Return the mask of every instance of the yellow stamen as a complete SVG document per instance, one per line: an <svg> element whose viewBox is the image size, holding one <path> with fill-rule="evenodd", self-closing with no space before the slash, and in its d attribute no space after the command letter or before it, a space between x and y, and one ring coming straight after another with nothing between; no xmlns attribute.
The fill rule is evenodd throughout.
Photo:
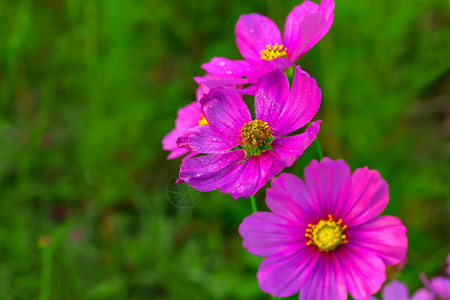
<svg viewBox="0 0 450 300"><path fill-rule="evenodd" d="M342 219L339 219L336 223L333 219L331 215L328 215L328 220L320 220L316 225L308 224L308 228L305 229L305 236L311 239L305 244L309 246L312 244L316 245L320 251L324 252L328 252L333 250L341 244L347 243L346 236L343 232L347 227L346 225L342 226Z"/></svg>
<svg viewBox="0 0 450 300"><path fill-rule="evenodd" d="M202 126L203 125L209 125L208 121L206 119L202 113L201 117L198 122L198 125Z"/></svg>
<svg viewBox="0 0 450 300"><path fill-rule="evenodd" d="M272 60L276 58L288 58L287 52L287 48L282 45L280 45L276 44L272 46L270 45L266 45L266 49L260 51L260 57L262 60L266 60L268 61Z"/></svg>
<svg viewBox="0 0 450 300"><path fill-rule="evenodd" d="M260 120L254 120L245 124L241 129L241 135L242 141L240 142L242 146L248 155L259 155L264 151L270 149L270 144L273 138L272 135L272 130L267 123Z"/></svg>

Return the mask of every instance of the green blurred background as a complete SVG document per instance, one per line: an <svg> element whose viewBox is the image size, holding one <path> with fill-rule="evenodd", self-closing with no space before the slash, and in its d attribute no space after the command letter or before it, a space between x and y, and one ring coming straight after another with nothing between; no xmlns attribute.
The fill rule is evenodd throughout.
<svg viewBox="0 0 450 300"><path fill-rule="evenodd" d="M1 0L0 5L0 242L0 299L270 299L258 289L255 273L260 259L249 254L242 248L237 229L243 218L251 212L249 202L216 192L191 194L183 203L168 196L168 190L173 191L180 160L166 161L167 153L161 149L161 138L173 128L177 109L195 99L196 85L191 77L204 74L199 65L217 56L241 59L235 44L234 25L241 14L255 12L271 17L282 29L286 16L298 1L220 1L200 0L196 1L28 0ZM449 247L450 215L449 169L450 165L450 2L441 0L363 1L337 0L334 23L329 33L300 60L301 67L316 78L324 98L317 118L324 120L318 137L325 155L335 159L344 158L353 169L364 166L379 170L390 186L390 202L384 213L398 216L408 228L409 247L407 264L396 276L407 283L412 291L422 286L418 274L423 271L429 276L442 274ZM288 171L300 176L304 167L315 155L313 147ZM257 193L258 206L264 208L263 190Z"/></svg>

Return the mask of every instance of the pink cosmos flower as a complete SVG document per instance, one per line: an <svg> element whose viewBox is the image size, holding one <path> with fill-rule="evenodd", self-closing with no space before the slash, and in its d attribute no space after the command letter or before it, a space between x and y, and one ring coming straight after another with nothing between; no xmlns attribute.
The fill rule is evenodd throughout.
<svg viewBox="0 0 450 300"><path fill-rule="evenodd" d="M277 70L268 74L259 81L256 87L255 104L256 119L252 120L250 112L240 94L234 90L223 87L214 88L200 100L202 112L209 125L194 127L178 140L178 145L199 153L206 154L185 160L180 167L179 181L183 181L198 190L204 192L216 189L229 194L235 199L252 195L285 167L291 166L294 162L312 142L318 133L320 121L313 122L303 134L284 136L292 133L308 123L315 115L320 105L321 93L314 79L296 66L292 87L289 91L289 81L281 70Z"/></svg>
<svg viewBox="0 0 450 300"><path fill-rule="evenodd" d="M245 218L238 229L243 239L243 247L255 255L266 257L260 264L257 276L260 288L276 297L287 297L300 291L299 299L337 299L347 299L347 290L354 299L365 299L379 290L385 279L385 264L393 265L404 259L407 247L406 229L398 218L391 216L378 216L388 204L388 186L376 170L370 170L366 167L356 170L352 175L348 165L342 160L334 161L325 157L321 162L314 160L304 170L305 182L293 175L284 173L272 180L272 186L266 191L266 204L272 212L257 212Z"/></svg>
<svg viewBox="0 0 450 300"><path fill-rule="evenodd" d="M198 101L203 97L203 95L209 93L209 88L203 84L199 84L196 93L196 97L197 101L192 102L189 104L179 109L177 113L177 117L175 121L175 128L171 130L168 134L166 134L162 140L163 149L171 152L166 159L173 159L184 155L190 152L187 148L179 148L176 142L179 137L180 137L190 129L196 126L203 125L207 125L206 119L202 115L200 105ZM192 153L186 157L195 155L197 153Z"/></svg>
<svg viewBox="0 0 450 300"><path fill-rule="evenodd" d="M426 274L420 274L420 276L422 280L428 291L430 291L433 296L431 299L436 299L433 297L437 297L440 299L450 299L450 277L441 276L437 276L433 278L429 281L425 275ZM450 276L450 253L447 257L447 265L448 263L446 270L448 275Z"/></svg>
<svg viewBox="0 0 450 300"><path fill-rule="evenodd" d="M384 300L434 300L434 298L431 293L430 293L424 289L420 289L409 298L409 294L408 287L402 282L396 280L392 280L391 282L387 284L383 287L381 295L382 295L381 299ZM371 296L366 300L377 300L376 297Z"/></svg>
<svg viewBox="0 0 450 300"><path fill-rule="evenodd" d="M163 149L171 152L166 159L173 159L184 155L190 152L187 148L178 148L176 141L180 137L190 129L196 126L206 124L202 116L199 102L194 101L187 105L179 109L177 113L177 117L175 121L175 128L165 135L162 141Z"/></svg>
<svg viewBox="0 0 450 300"><path fill-rule="evenodd" d="M232 60L221 57L215 57L209 62L202 65L203 69L209 73L223 78L233 76L247 78L234 80L213 80L203 77L196 77L195 80L200 83L205 83L211 86L224 85L234 85L254 82L264 75L276 69L284 69L294 66L294 62L312 47L327 33L331 26L334 18L333 12L335 4L333 0L321 0L320 6L308 0L295 7L289 14L286 20L283 39L277 26L273 21L266 17L255 13L242 15L237 22L235 29L237 46L244 60Z"/></svg>

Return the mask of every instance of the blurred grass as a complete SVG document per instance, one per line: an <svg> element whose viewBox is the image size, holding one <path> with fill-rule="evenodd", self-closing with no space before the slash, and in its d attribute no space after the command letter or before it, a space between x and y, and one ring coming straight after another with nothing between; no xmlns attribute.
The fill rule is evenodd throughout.
<svg viewBox="0 0 450 300"><path fill-rule="evenodd" d="M49 236L52 243L52 266L49 286L51 299L261 299L269 299L259 291L255 275L260 259L249 254L242 248L237 228L242 219L251 212L250 204L242 198L235 202L228 196L215 192L202 194L194 206L182 209L174 206L167 198L167 188L178 171L179 161L165 161L166 154L161 149L160 139L173 127L176 110L194 99L196 86L191 77L203 74L199 65L216 55L240 59L234 40L234 25L240 14L255 12L269 16L282 27L286 15L298 1L158 1L5 0L0 2L0 33L3 42L0 53L0 227L0 299L37 299L40 293L41 251L38 241L42 236ZM408 227L409 261L399 276L413 291L421 286L417 273L424 271L429 276L441 273L449 247L450 193L449 189L450 139L449 97L450 5L444 1L379 1L373 2L337 1L333 27L323 40L301 59L301 66L317 79L324 97L318 118L323 120L319 139L325 155L335 159L344 158L354 169L365 165L378 170L390 185L390 203L384 213L398 215ZM300 170L315 156L313 147L288 171L301 175ZM258 206L263 207L264 190L257 193Z"/></svg>

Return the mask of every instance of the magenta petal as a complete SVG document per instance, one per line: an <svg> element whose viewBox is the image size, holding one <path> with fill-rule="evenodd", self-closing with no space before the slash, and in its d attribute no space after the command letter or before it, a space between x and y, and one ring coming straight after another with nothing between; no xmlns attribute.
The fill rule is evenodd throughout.
<svg viewBox="0 0 450 300"><path fill-rule="evenodd" d="M311 126L307 128L305 133L299 135L277 138L271 144L273 151L267 150L260 155L261 161L261 168L263 179L261 181L265 183L272 178L286 167L290 167L311 143L318 133L320 121L316 121Z"/></svg>
<svg viewBox="0 0 450 300"><path fill-rule="evenodd" d="M356 299L365 299L379 290L386 278L385 273L385 265L379 257L368 251L364 251L361 249L353 249L353 247L345 246L340 249L337 258L341 269L344 276L347 288L352 297Z"/></svg>
<svg viewBox="0 0 450 300"><path fill-rule="evenodd" d="M201 126L196 126L192 128L181 137L178 139L177 143L179 147L184 147L192 151L205 154L211 154L222 153L235 147L239 144L238 141L238 136L231 136L225 135L215 130L209 125L205 125Z"/></svg>
<svg viewBox="0 0 450 300"><path fill-rule="evenodd" d="M172 152L168 155L167 159L173 159L181 156L189 152L189 150L185 148L178 148L177 143L176 144L177 139L185 133L185 130L181 130L176 128L166 134L162 140L163 150L170 151Z"/></svg>
<svg viewBox="0 0 450 300"><path fill-rule="evenodd" d="M287 101L280 116L279 116L277 124L270 124L273 128L274 133L276 136L280 136L288 134L300 128L309 122L315 115L320 107L321 99L321 92L316 83L315 79L310 77L307 73L303 71L297 66L295 69L294 81Z"/></svg>
<svg viewBox="0 0 450 300"><path fill-rule="evenodd" d="M202 64L202 68L211 74L223 77L227 77L231 76L240 77L247 76L250 72L252 68L248 62L244 60L231 60L226 58L220 57L213 57L210 62Z"/></svg>
<svg viewBox="0 0 450 300"><path fill-rule="evenodd" d="M198 121L200 120L201 116L201 112L200 105L196 102L191 102L191 103L179 109L177 113L177 117L175 121L175 128L168 133L162 140L163 149L171 152L168 157L168 159L172 159L181 156L190 151L184 148L179 148L177 144L177 139L193 127L198 125Z"/></svg>
<svg viewBox="0 0 450 300"><path fill-rule="evenodd" d="M306 129L305 133L299 135L277 138L271 144L273 151L267 150L260 155L261 163L262 178L261 183L265 184L269 180L271 179L286 167L290 167L310 144L314 139L319 129L319 121L313 123L313 125Z"/></svg>
<svg viewBox="0 0 450 300"><path fill-rule="evenodd" d="M204 192L213 190L226 183L228 179L227 176L240 166L238 163L243 160L245 156L245 152L241 150L234 150L220 154L216 154L193 157L182 162L179 174L179 181L184 181L192 187L200 191Z"/></svg>
<svg viewBox="0 0 450 300"><path fill-rule="evenodd" d="M311 143L313 142L317 135L320 127L320 120L312 123L311 126L307 127L304 133L298 135L292 136L281 137L274 139L271 145L275 153L280 157L283 162L285 167L291 166ZM276 168L274 168L270 171L268 176L272 176L277 174L280 170L276 173Z"/></svg>
<svg viewBox="0 0 450 300"><path fill-rule="evenodd" d="M447 278L442 276L438 276L431 279L430 284L429 282L429 287L434 294L440 298L445 299L450 299L450 278Z"/></svg>
<svg viewBox="0 0 450 300"><path fill-rule="evenodd" d="M238 93L250 95L255 95L256 91L256 84L254 83L252 84L250 84L246 87L241 90L237 90Z"/></svg>
<svg viewBox="0 0 450 300"><path fill-rule="evenodd" d="M264 60L260 60L258 64L253 67L252 71L248 74L247 78L248 82L257 82L259 78L273 71L278 70L283 70L296 65L293 62L287 58L276 58L269 61Z"/></svg>
<svg viewBox="0 0 450 300"><path fill-rule="evenodd" d="M288 221L272 213L266 212L257 212L245 218L239 227L239 232L243 239L243 247L253 254L266 257L283 251L292 251L294 252L300 248L304 247L306 242L304 236L304 228L299 228Z"/></svg>
<svg viewBox="0 0 450 300"><path fill-rule="evenodd" d="M312 223L321 218L320 216L316 202L310 197L309 192L304 182L294 175L287 173L282 173L278 177L273 179L271 183L271 187L266 190L266 203L270 210L277 215L304 228L307 228L307 224Z"/></svg>
<svg viewBox="0 0 450 300"><path fill-rule="evenodd" d="M345 192L345 185L351 178L351 171L347 164L342 160L334 161L326 157L320 162L313 160L305 169L304 174L305 182L308 187L310 196L314 199L319 207L320 215L323 217L331 214L335 220L339 219L339 215L336 213L339 202L343 201L347 201L348 192Z"/></svg>
<svg viewBox="0 0 450 300"><path fill-rule="evenodd" d="M294 8L288 16L286 21L283 39L288 50L288 54L292 61L295 61L319 41L329 30L332 24L334 17L333 11L335 5L332 0L323 0L319 6L309 1L305 1L300 5Z"/></svg>
<svg viewBox="0 0 450 300"><path fill-rule="evenodd" d="M276 70L261 78L257 84L255 96L255 107L256 119L267 122L272 128L277 125L277 121L287 101L289 93L289 83L287 78L281 70Z"/></svg>
<svg viewBox="0 0 450 300"><path fill-rule="evenodd" d="M435 300L435 297L429 291L424 288L421 288L415 292L411 298L411 300Z"/></svg>
<svg viewBox="0 0 450 300"><path fill-rule="evenodd" d="M396 280L393 280L393 281L384 286L383 290L382 291L382 299L385 300L409 300L409 294L408 287L403 283Z"/></svg>
<svg viewBox="0 0 450 300"><path fill-rule="evenodd" d="M229 87L233 87L246 84L250 82L246 79L232 79L234 78L228 79L212 78L208 76L204 75L206 76L198 76L193 78L196 83L204 85L206 88L211 89L215 87L224 86Z"/></svg>
<svg viewBox="0 0 450 300"><path fill-rule="evenodd" d="M204 84L202 83L200 83L196 91L196 101L199 102L200 100L204 95L209 93L210 88ZM204 77L205 78L209 78L213 79L217 77L209 74L205 74ZM200 105L199 106L200 108ZM201 110L200 111L201 113Z"/></svg>
<svg viewBox="0 0 450 300"><path fill-rule="evenodd" d="M315 14L320 6L308 0L303 2L299 5L294 8L289 14L286 19L284 30L283 41L288 50L288 54L293 61L297 60L299 56L292 56L296 51L300 44L301 38L300 33L300 26L308 14Z"/></svg>
<svg viewBox="0 0 450 300"><path fill-rule="evenodd" d="M355 170L352 176L351 190L349 193L348 200L342 209L341 217L346 225L353 226L367 222L380 214L386 206L389 198L388 193L388 186L385 180L382 179L377 170L370 170L366 167Z"/></svg>
<svg viewBox="0 0 450 300"><path fill-rule="evenodd" d="M301 300L326 299L347 300L347 291L343 277L338 270L336 263L336 256L331 252L330 254L321 255L315 266L314 270L307 278L306 283L301 287L299 298Z"/></svg>
<svg viewBox="0 0 450 300"><path fill-rule="evenodd" d="M241 96L236 91L222 87L218 87L213 89L199 101L200 102L203 114L210 125L214 129L226 135L233 136L240 136L240 131L244 124L251 121L251 115L246 105Z"/></svg>
<svg viewBox="0 0 450 300"><path fill-rule="evenodd" d="M266 49L266 45L282 44L281 35L279 30L276 24L268 18L255 13L240 16L239 20L237 21L235 29L237 46L242 56L251 62L256 62L260 61L260 52Z"/></svg>
<svg viewBox="0 0 450 300"><path fill-rule="evenodd" d="M296 251L285 251L271 256L263 260L259 267L257 275L258 280L261 290L276 297L287 297L297 293L309 275L316 266L317 261L320 256L320 252L316 251L311 247L304 246L304 247Z"/></svg>
<svg viewBox="0 0 450 300"><path fill-rule="evenodd" d="M261 183L261 175L260 158L257 156L252 156L247 158L244 162L239 162L237 168L227 176L223 183L219 186L219 190L224 193L230 194L235 200L240 197L247 198L251 195L254 195L260 187L261 188L265 183Z"/></svg>
<svg viewBox="0 0 450 300"><path fill-rule="evenodd" d="M383 260L385 264L393 265L404 259L405 257L408 244L406 234L406 228L398 218L390 216L380 216L366 223L354 227L350 226L346 231L347 238L352 245L359 248L363 248L373 252Z"/></svg>

